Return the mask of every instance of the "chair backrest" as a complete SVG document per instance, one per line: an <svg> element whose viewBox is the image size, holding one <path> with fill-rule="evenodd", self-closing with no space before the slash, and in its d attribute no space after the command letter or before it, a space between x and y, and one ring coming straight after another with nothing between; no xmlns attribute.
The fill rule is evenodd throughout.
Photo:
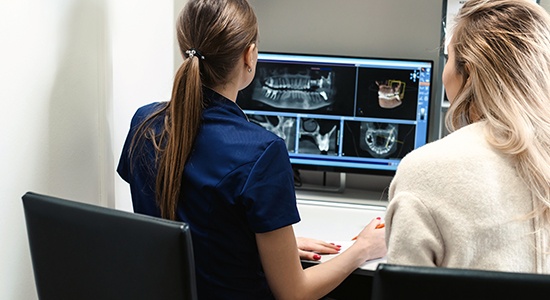
<svg viewBox="0 0 550 300"><path fill-rule="evenodd" d="M191 237L187 224L92 205L29 192L22 197L35 280L39 298L42 300L55 299L196 299L195 271Z"/></svg>
<svg viewBox="0 0 550 300"><path fill-rule="evenodd" d="M375 300L406 299L497 299L525 299L546 298L550 297L550 275L489 271L465 269L406 266L386 264L380 264L375 272L371 299Z"/></svg>

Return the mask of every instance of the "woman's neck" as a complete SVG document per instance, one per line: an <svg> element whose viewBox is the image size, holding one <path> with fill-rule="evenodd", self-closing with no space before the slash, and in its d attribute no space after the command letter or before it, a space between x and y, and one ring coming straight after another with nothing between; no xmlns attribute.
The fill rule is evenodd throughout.
<svg viewBox="0 0 550 300"><path fill-rule="evenodd" d="M230 100L234 102L236 102L238 91L237 89L218 86L219 87L215 87L211 88L212 90Z"/></svg>

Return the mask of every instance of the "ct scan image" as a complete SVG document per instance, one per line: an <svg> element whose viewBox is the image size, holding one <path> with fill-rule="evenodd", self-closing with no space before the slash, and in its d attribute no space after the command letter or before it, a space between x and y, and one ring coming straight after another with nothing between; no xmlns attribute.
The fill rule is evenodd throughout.
<svg viewBox="0 0 550 300"><path fill-rule="evenodd" d="M401 159L414 148L414 135L415 126L413 125L382 122L344 121L342 156L366 157L388 159Z"/></svg>
<svg viewBox="0 0 550 300"><path fill-rule="evenodd" d="M299 140L298 153L328 155L337 155L337 139L340 123L338 120L333 120L309 118L304 118L300 120L299 135Z"/></svg>

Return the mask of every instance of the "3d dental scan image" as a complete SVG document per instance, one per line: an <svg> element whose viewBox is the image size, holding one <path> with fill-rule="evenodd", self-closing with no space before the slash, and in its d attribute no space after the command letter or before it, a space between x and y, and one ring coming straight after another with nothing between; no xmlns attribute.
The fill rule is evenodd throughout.
<svg viewBox="0 0 550 300"><path fill-rule="evenodd" d="M381 82L375 81L379 88L378 95L379 103L380 107L385 108L394 108L402 104L402 101L404 97L405 91L406 83L398 80L389 80L385 81L379 81Z"/></svg>
<svg viewBox="0 0 550 300"><path fill-rule="evenodd" d="M417 118L417 105L418 97L430 98L425 89L420 88L427 82L423 79L426 75L426 70L419 69L415 70L405 69L400 70L396 69L376 68L363 68L358 71L358 77L359 83L357 93L357 115L368 117L375 117L413 120Z"/></svg>

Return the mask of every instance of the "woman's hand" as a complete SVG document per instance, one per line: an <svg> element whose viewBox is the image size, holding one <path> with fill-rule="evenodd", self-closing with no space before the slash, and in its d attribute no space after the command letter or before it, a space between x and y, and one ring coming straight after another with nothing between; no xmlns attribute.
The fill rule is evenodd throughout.
<svg viewBox="0 0 550 300"><path fill-rule="evenodd" d="M321 258L320 254L334 254L339 253L341 246L330 243L323 241L309 238L301 237L297 237L296 240L299 252L300 259L307 260L318 260Z"/></svg>
<svg viewBox="0 0 550 300"><path fill-rule="evenodd" d="M367 250L368 254L367 260L375 259L380 258L386 255L387 249L385 239L385 228L384 223L381 222L381 218L377 218L371 222L353 239L356 240L355 244L363 249Z"/></svg>

